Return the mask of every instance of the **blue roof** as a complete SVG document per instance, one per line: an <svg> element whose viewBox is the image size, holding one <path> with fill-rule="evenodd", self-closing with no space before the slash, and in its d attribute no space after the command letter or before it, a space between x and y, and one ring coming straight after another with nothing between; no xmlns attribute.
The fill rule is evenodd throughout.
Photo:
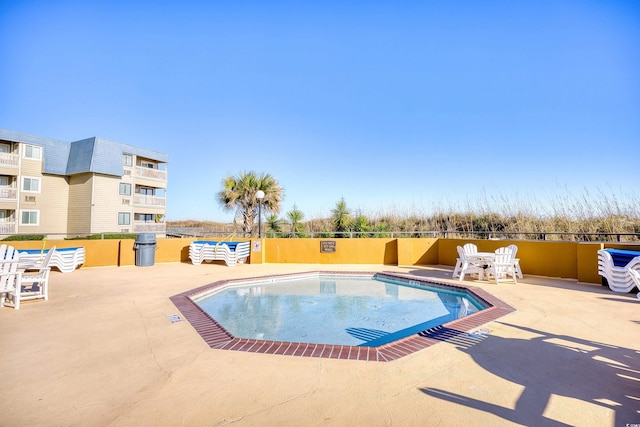
<svg viewBox="0 0 640 427"><path fill-rule="evenodd" d="M0 140L43 146L43 173L59 175L71 175L89 172L119 176L123 176L123 162L122 155L126 153L142 157L163 163L168 163L168 155L150 150L126 144L119 143L98 137L94 137L73 142L69 142L0 129Z"/></svg>

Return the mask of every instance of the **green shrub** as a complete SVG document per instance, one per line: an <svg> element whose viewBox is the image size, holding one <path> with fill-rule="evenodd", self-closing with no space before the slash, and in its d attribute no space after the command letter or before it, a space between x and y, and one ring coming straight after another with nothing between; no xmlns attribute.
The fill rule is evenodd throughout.
<svg viewBox="0 0 640 427"><path fill-rule="evenodd" d="M80 236L71 238L67 238L64 240L105 240L112 239L116 240L129 239L135 239L137 235L129 233L128 234L122 233L114 233L110 234L106 233L104 234L95 234L87 236Z"/></svg>
<svg viewBox="0 0 640 427"><path fill-rule="evenodd" d="M23 241L44 240L45 236L46 235L40 234L27 234L25 235L11 235L1 240L6 241Z"/></svg>

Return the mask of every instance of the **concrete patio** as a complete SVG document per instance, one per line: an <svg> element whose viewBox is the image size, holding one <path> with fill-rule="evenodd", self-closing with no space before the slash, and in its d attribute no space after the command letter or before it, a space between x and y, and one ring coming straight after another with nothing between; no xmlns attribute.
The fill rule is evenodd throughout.
<svg viewBox="0 0 640 427"><path fill-rule="evenodd" d="M163 263L148 267L84 267L71 273L52 272L49 301L26 301L19 310L0 308L0 396L1 426L65 425L76 426L184 425L299 426L317 425L340 426L405 426L440 425L623 426L640 422L640 300L633 294L618 294L598 285L526 275L519 284L467 281L482 288L514 307L517 311L479 328L476 333L460 335L390 363L292 357L210 349L187 321L172 323L168 316L179 313L168 297L222 279L322 270L392 271L450 281L450 267L400 267L380 265L321 265L287 264L238 265L232 268L217 264Z"/></svg>

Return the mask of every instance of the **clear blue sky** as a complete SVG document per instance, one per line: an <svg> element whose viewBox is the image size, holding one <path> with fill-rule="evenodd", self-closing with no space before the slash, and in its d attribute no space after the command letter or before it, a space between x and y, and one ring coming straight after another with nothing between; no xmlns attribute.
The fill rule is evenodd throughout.
<svg viewBox="0 0 640 427"><path fill-rule="evenodd" d="M475 200L500 199L545 201L548 196L603 191L620 195L637 194L640 181L640 1L615 1L317 1L26 1L16 0L0 2L0 128L70 141L96 136L169 154L168 219L230 220L214 199L224 177L251 170L273 174L285 189L283 215L295 205L310 219L329 215L336 202L343 196L349 208L373 215L380 212L428 212L439 209L474 207Z"/></svg>

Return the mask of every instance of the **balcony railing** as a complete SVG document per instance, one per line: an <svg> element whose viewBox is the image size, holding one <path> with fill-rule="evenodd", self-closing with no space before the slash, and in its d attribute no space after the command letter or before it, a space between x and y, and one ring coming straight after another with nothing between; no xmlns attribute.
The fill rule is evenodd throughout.
<svg viewBox="0 0 640 427"><path fill-rule="evenodd" d="M165 170L147 168L136 166L134 169L134 176L137 178L141 178L152 179L160 181L167 181L167 171Z"/></svg>
<svg viewBox="0 0 640 427"><path fill-rule="evenodd" d="M5 167L18 168L19 166L19 157L17 154L5 153L0 153L0 167Z"/></svg>
<svg viewBox="0 0 640 427"><path fill-rule="evenodd" d="M11 234L15 234L16 232L16 223L14 222L0 222L0 235Z"/></svg>
<svg viewBox="0 0 640 427"><path fill-rule="evenodd" d="M15 188L11 188L3 187L5 188L0 188L0 201L17 200L17 189Z"/></svg>
<svg viewBox="0 0 640 427"><path fill-rule="evenodd" d="M166 206L166 198L162 197L147 195L136 194L134 197L134 205L151 206L158 207L162 207Z"/></svg>
<svg viewBox="0 0 640 427"><path fill-rule="evenodd" d="M142 222L133 222L133 232L136 233L147 232L162 233L166 233L166 223Z"/></svg>

